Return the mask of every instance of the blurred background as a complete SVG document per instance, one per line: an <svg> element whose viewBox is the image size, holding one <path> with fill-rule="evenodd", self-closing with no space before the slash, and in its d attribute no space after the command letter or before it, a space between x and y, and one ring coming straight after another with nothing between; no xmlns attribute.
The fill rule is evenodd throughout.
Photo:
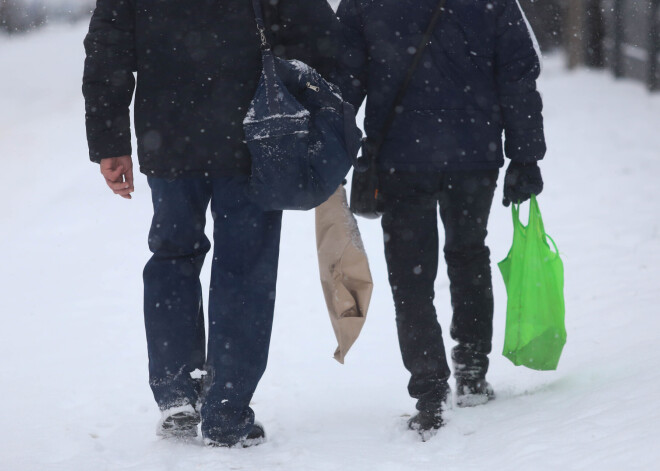
<svg viewBox="0 0 660 471"><path fill-rule="evenodd" d="M9 34L26 34L49 23L74 22L90 16L95 4L95 0L0 0L0 33Z"/></svg>

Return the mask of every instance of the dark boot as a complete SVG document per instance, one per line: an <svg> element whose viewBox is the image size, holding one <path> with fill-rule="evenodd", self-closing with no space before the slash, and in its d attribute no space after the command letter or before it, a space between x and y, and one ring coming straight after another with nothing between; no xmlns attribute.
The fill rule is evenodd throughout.
<svg viewBox="0 0 660 471"><path fill-rule="evenodd" d="M218 442L207 438L203 441L207 446L216 447L227 447L227 448L236 446L245 448L262 444L266 441L266 437L264 427L256 421L247 435L239 440L238 443L232 444Z"/></svg>
<svg viewBox="0 0 660 471"><path fill-rule="evenodd" d="M408 424L408 428L421 434L429 431L436 430L442 427L444 423L442 416L442 409L438 409L437 411L421 411L409 419Z"/></svg>
<svg viewBox="0 0 660 471"><path fill-rule="evenodd" d="M456 405L459 407L472 407L484 404L495 398L495 394L493 388L484 378L478 379L472 379L460 378L456 380Z"/></svg>
<svg viewBox="0 0 660 471"><path fill-rule="evenodd" d="M260 445L266 441L266 437L264 428L259 422L255 422L251 430L245 438L240 441L240 443L243 448Z"/></svg>
<svg viewBox="0 0 660 471"><path fill-rule="evenodd" d="M422 410L408 420L408 428L418 433L421 437L422 441L426 441L433 436L438 429L442 427L445 423L443 416L444 411L448 408L451 401L451 390L447 384L444 394L443 400L434 407L429 407Z"/></svg>
<svg viewBox="0 0 660 471"><path fill-rule="evenodd" d="M484 348L482 344L459 343L452 351L452 358L454 366L454 376L456 380L456 405L459 407L471 407L484 404L495 397L492 386L485 380L489 365L488 354L490 347Z"/></svg>

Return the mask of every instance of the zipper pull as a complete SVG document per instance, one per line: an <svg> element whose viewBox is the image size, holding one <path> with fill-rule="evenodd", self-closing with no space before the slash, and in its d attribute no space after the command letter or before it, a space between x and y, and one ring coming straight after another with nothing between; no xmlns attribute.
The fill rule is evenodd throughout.
<svg viewBox="0 0 660 471"><path fill-rule="evenodd" d="M307 82L306 84L307 88L308 88L316 92L319 92L320 90L321 89L317 86L312 85L310 82Z"/></svg>

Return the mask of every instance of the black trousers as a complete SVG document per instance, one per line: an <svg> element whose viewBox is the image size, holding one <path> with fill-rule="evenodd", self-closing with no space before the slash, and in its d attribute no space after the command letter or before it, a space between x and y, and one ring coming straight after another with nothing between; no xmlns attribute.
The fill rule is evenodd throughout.
<svg viewBox="0 0 660 471"><path fill-rule="evenodd" d="M438 269L439 245L437 211L438 205L445 232L444 254L448 272L453 313L450 335L458 343L452 351L455 378L484 378L487 371L492 338L493 303L489 250L485 244L487 225L499 171L491 170L426 173L393 172L379 175L379 183L383 204L382 226L384 234L386 262L395 306L398 335L404 365L412 375L408 387L410 395L418 400L417 405L418 410L435 410L450 392L447 382L450 375L441 330L434 306L434 285Z"/></svg>

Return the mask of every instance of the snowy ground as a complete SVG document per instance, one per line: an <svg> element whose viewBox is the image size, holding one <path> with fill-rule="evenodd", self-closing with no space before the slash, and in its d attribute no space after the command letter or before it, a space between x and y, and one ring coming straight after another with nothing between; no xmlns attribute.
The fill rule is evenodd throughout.
<svg viewBox="0 0 660 471"><path fill-rule="evenodd" d="M0 188L0 246L5 251L0 268L0 397L3 405L0 423L0 471L81 470L367 470L390 471L426 469L461 470L589 470L658 470L660 363L658 342L660 291L660 203L657 196L660 170L660 95L651 96L638 83L614 81L608 74L584 71L566 73L557 57L548 59L542 81L550 152L542 165L547 187L539 199L547 229L558 244L565 262L568 341L558 371L542 373L515 367L501 356L506 299L500 273L494 272L496 303L494 350L489 378L499 394L497 400L483 407L453 410L448 424L431 442L421 443L405 429L405 417L415 405L406 392L407 377L399 355L378 221L359 221L375 278L374 297L365 330L342 367L332 359L335 344L318 281L312 213L287 213L285 217L275 321L269 367L255 396L254 408L270 437L265 445L245 450L206 449L199 444L175 444L158 440L154 433L159 414L149 393L141 305L141 270L149 255L145 244L151 207L146 180L139 176L133 201L112 196L94 165L87 162L81 83L84 25L73 28L52 27L29 36L0 39L0 153L5 182ZM506 255L511 239L510 211L496 203L491 218L489 242L495 263ZM442 269L437 281L437 306L442 326L449 326L449 298L446 275Z"/></svg>

